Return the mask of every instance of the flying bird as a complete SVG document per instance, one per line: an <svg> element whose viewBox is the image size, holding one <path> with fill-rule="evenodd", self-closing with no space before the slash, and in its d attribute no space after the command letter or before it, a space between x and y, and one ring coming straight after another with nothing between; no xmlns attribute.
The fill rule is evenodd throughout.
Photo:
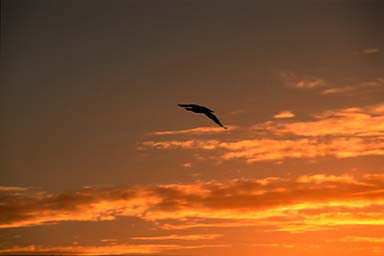
<svg viewBox="0 0 384 256"><path fill-rule="evenodd" d="M217 124L225 129L227 129L227 127L223 126L223 125L220 121L213 113L214 111L206 107L195 104L178 104L178 106L182 107L188 111L191 111L195 113L200 113L204 114L209 118L215 122Z"/></svg>

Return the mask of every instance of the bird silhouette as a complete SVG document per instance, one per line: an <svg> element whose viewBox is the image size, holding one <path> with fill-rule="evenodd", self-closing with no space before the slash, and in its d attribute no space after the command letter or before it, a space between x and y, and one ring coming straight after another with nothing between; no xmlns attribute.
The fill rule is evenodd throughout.
<svg viewBox="0 0 384 256"><path fill-rule="evenodd" d="M178 104L178 106L182 107L188 111L191 111L195 113L199 113L204 114L209 118L215 122L217 124L225 129L227 129L227 127L223 126L223 125L220 121L213 113L214 111L206 107L195 104Z"/></svg>

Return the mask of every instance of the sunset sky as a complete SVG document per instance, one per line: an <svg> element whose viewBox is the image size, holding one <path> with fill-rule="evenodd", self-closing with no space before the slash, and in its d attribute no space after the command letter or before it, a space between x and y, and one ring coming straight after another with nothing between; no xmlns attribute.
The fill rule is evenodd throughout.
<svg viewBox="0 0 384 256"><path fill-rule="evenodd" d="M366 0L221 1L171 0L85 1L2 0L1 20L0 131L0 254L136 255L209 256L337 256L384 256L384 62L384 1ZM178 103L196 103L213 109L228 130L221 128L206 117L180 108Z"/></svg>

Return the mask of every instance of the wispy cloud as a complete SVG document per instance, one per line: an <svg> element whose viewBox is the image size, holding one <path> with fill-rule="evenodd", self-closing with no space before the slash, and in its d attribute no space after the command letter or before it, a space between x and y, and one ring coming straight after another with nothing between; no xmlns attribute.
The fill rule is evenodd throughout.
<svg viewBox="0 0 384 256"><path fill-rule="evenodd" d="M363 49L362 52L362 53L367 54L374 54L380 52L380 49L378 48L365 48L367 49Z"/></svg>
<svg viewBox="0 0 384 256"><path fill-rule="evenodd" d="M345 86L343 87L335 87L327 89L323 91L322 90L322 94L326 95L331 94L340 94L353 91L357 88L353 86Z"/></svg>
<svg viewBox="0 0 384 256"><path fill-rule="evenodd" d="M297 182L300 183L310 183L314 184L327 183L345 183L350 184L365 185L369 185L366 183L360 183L354 176L350 175L331 175L317 174L315 175L305 175L298 177Z"/></svg>
<svg viewBox="0 0 384 256"><path fill-rule="evenodd" d="M121 187L83 189L77 192L60 194L41 193L26 191L24 195L9 194L1 199L1 207L2 217L0 221L0 228L19 227L33 225L52 224L65 221L99 221L112 220L124 216L136 217L145 221L161 223L162 227L167 230L200 227L228 227L257 226L267 230L282 230L292 232L301 232L326 229L350 225L384 225L384 176L379 174L351 175L327 175L319 173L291 178L240 179L220 181L199 182L187 184L168 184L149 186ZM133 238L137 240L205 240L215 239L220 236L216 234L172 235ZM153 252L150 244L147 252Z"/></svg>
<svg viewBox="0 0 384 256"><path fill-rule="evenodd" d="M243 109L240 109L236 110L229 112L229 114L234 115L243 114L245 111Z"/></svg>
<svg viewBox="0 0 384 256"><path fill-rule="evenodd" d="M109 238L105 239L101 239L100 241L106 243L116 243L120 240L117 239Z"/></svg>
<svg viewBox="0 0 384 256"><path fill-rule="evenodd" d="M297 246L293 243L251 243L253 244L248 244L249 246L254 247L276 247L289 248L293 248Z"/></svg>
<svg viewBox="0 0 384 256"><path fill-rule="evenodd" d="M376 243L380 244L384 243L384 237L365 236L347 236L340 239L338 239L338 241L343 242L357 242L372 243Z"/></svg>
<svg viewBox="0 0 384 256"><path fill-rule="evenodd" d="M226 130L220 127L201 127L189 129L179 130L163 131L153 132L148 134L151 135L159 136L164 135L178 135L182 134L186 135L191 134L191 135L200 134L204 134L221 133L229 131L238 129L238 127L236 126L228 126Z"/></svg>
<svg viewBox="0 0 384 256"><path fill-rule="evenodd" d="M320 79L316 79L312 80L302 80L296 81L295 86L293 87L300 88L308 88L310 89L315 88L322 87L326 85L326 82L324 80Z"/></svg>
<svg viewBox="0 0 384 256"><path fill-rule="evenodd" d="M0 192L3 191L13 191L17 192L18 191L24 191L30 188L25 187L11 186L0 186Z"/></svg>
<svg viewBox="0 0 384 256"><path fill-rule="evenodd" d="M192 167L192 163L190 162L185 162L187 163L183 163L182 166L182 167L187 168L191 168Z"/></svg>
<svg viewBox="0 0 384 256"><path fill-rule="evenodd" d="M41 246L37 245L23 246L18 246L6 248L0 248L0 254L10 254L14 255L19 254L54 254L87 255L113 255L150 254L159 253L167 251L186 249L206 248L213 247L226 247L227 245L220 244L194 245L170 244L112 244L114 245L94 246L82 246L78 245L74 246Z"/></svg>
<svg viewBox="0 0 384 256"><path fill-rule="evenodd" d="M333 87L323 90L322 93L323 95L340 94L348 94L350 95L358 93L369 92L369 93L378 92L384 90L384 79L382 78L379 78L372 80L345 86L337 87Z"/></svg>
<svg viewBox="0 0 384 256"><path fill-rule="evenodd" d="M359 242L376 243L384 243L384 237L378 237L356 236L348 236L340 239L337 241L346 242Z"/></svg>
<svg viewBox="0 0 384 256"><path fill-rule="evenodd" d="M281 73L280 74L280 78L284 84L290 87L301 89L312 89L327 86L327 82L323 79L318 78L314 77L308 77L300 76L292 72L283 72Z"/></svg>
<svg viewBox="0 0 384 256"><path fill-rule="evenodd" d="M194 234L192 235L173 235L159 236L135 237L129 239L136 240L209 240L218 238L224 236L221 234Z"/></svg>

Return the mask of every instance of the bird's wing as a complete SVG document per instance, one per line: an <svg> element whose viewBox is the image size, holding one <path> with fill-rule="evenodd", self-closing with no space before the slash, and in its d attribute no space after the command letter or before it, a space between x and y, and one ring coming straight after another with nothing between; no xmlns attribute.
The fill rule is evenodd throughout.
<svg viewBox="0 0 384 256"><path fill-rule="evenodd" d="M184 107L195 107L199 105L193 104L178 104L178 106L186 108Z"/></svg>
<svg viewBox="0 0 384 256"><path fill-rule="evenodd" d="M224 128L227 128L225 127L224 127L222 123L220 121L214 114L210 112L205 112L207 113L204 113L207 117L214 121L215 123Z"/></svg>
<svg viewBox="0 0 384 256"><path fill-rule="evenodd" d="M199 106L205 110L203 111L208 111L213 113L214 111L206 107L202 106Z"/></svg>

